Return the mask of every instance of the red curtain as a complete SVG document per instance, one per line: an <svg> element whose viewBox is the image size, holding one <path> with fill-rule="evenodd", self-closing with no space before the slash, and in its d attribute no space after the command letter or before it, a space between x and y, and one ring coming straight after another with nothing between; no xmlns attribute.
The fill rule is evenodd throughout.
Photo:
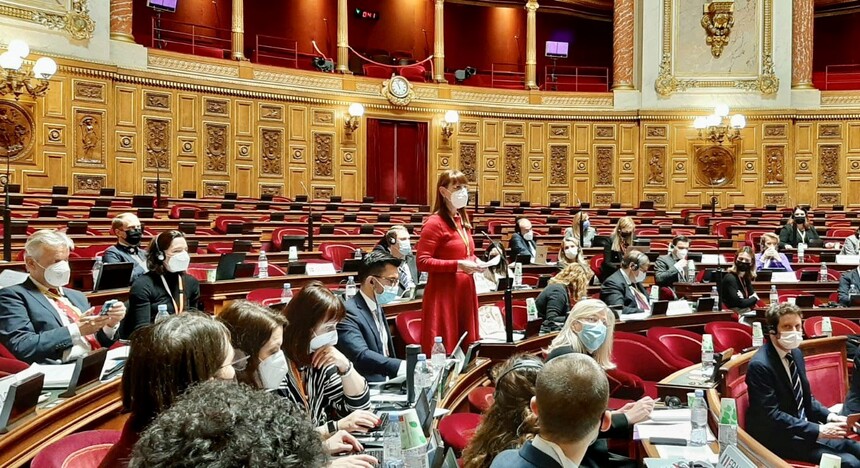
<svg viewBox="0 0 860 468"><path fill-rule="evenodd" d="M419 122L368 119L367 124L368 139L367 144L367 165L366 194L383 203L393 203L397 197L405 198L409 204L427 204L427 168L428 164L427 149L427 123Z"/></svg>

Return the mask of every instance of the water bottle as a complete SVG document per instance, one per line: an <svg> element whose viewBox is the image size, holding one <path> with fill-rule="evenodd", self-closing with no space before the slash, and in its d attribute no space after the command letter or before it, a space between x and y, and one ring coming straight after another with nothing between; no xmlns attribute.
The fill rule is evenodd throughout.
<svg viewBox="0 0 860 468"><path fill-rule="evenodd" d="M354 252L354 259L359 260L363 259L362 258L362 251L360 248L356 248Z"/></svg>
<svg viewBox="0 0 860 468"><path fill-rule="evenodd" d="M527 316L527 320L530 322L539 319L539 313L536 304L535 298L527 298L526 300Z"/></svg>
<svg viewBox="0 0 860 468"><path fill-rule="evenodd" d="M854 296L858 294L858 292L857 288L854 284L850 284L848 295L849 295L849 300L851 300L853 295Z"/></svg>
<svg viewBox="0 0 860 468"><path fill-rule="evenodd" d="M696 283L696 270L694 261L688 259L687 262L687 277L689 282L692 283Z"/></svg>
<svg viewBox="0 0 860 468"><path fill-rule="evenodd" d="M771 305L776 305L779 303L779 299L778 292L776 286L777 285L771 285L771 287L769 295L769 300Z"/></svg>
<svg viewBox="0 0 860 468"><path fill-rule="evenodd" d="M824 336L831 337L832 335L832 326L830 317L826 316L822 318L822 322L821 331Z"/></svg>
<svg viewBox="0 0 860 468"><path fill-rule="evenodd" d="M403 457L401 436L400 429L400 421L402 417L395 412L390 412L388 421L383 436L383 460L379 460L382 466L386 468L403 468Z"/></svg>
<svg viewBox="0 0 860 468"><path fill-rule="evenodd" d="M157 307L157 313L154 321L157 323L169 317L169 315L167 311L167 305L165 304L159 304Z"/></svg>
<svg viewBox="0 0 860 468"><path fill-rule="evenodd" d="M100 273L102 269L103 262L101 257L96 257L92 270L93 286L94 290L98 278Z"/></svg>
<svg viewBox="0 0 860 468"><path fill-rule="evenodd" d="M431 367L435 374L440 375L445 366L447 358L447 353L441 336L436 336L434 342L434 344L431 350Z"/></svg>
<svg viewBox="0 0 860 468"><path fill-rule="evenodd" d="M714 312L718 312L719 310L719 295L717 286L712 286L710 294L710 296L714 301L713 305L712 306L712 311Z"/></svg>
<svg viewBox="0 0 860 468"><path fill-rule="evenodd" d="M825 263L822 263L820 268L819 275L819 282L827 282L828 280L828 274L827 267Z"/></svg>
<svg viewBox="0 0 860 468"><path fill-rule="evenodd" d="M714 365L714 351L712 335L708 334L703 334L702 339L701 363L702 365L702 374L709 376L713 375Z"/></svg>
<svg viewBox="0 0 860 468"><path fill-rule="evenodd" d="M290 283L284 283L281 294L281 303L286 305L293 299L293 295Z"/></svg>
<svg viewBox="0 0 860 468"><path fill-rule="evenodd" d="M428 279L428 273L426 272L421 272L419 276L419 284L426 284Z"/></svg>
<svg viewBox="0 0 860 468"><path fill-rule="evenodd" d="M659 300L659 286L657 285L652 285L650 289L650 299L652 303Z"/></svg>
<svg viewBox="0 0 860 468"><path fill-rule="evenodd" d="M414 372L414 384L416 395L420 395L420 392L432 385L433 377L433 372L427 362L426 355L422 353L418 354L416 366Z"/></svg>
<svg viewBox="0 0 860 468"><path fill-rule="evenodd" d="M261 250L258 259L258 278L269 278L268 271L268 264L267 257L265 251Z"/></svg>
<svg viewBox="0 0 860 468"><path fill-rule="evenodd" d="M288 256L288 260L289 262L293 262L298 261L298 254L297 247L295 246L291 246L289 247Z"/></svg>
<svg viewBox="0 0 860 468"><path fill-rule="evenodd" d="M806 244L800 242L797 246L798 262L800 263L804 263Z"/></svg>
<svg viewBox="0 0 860 468"><path fill-rule="evenodd" d="M707 409L702 388L695 390L695 397L691 406L691 425L690 446L700 447L707 445Z"/></svg>
<svg viewBox="0 0 860 468"><path fill-rule="evenodd" d="M346 283L345 292L347 300L351 298L357 294L357 287L353 276L349 276Z"/></svg>
<svg viewBox="0 0 860 468"><path fill-rule="evenodd" d="M763 346L763 342L764 338L763 335L762 326L760 322L754 322L752 325L753 332L752 333L752 346L756 348Z"/></svg>
<svg viewBox="0 0 860 468"><path fill-rule="evenodd" d="M514 264L514 272L513 287L518 287L522 286L522 264L518 262Z"/></svg>

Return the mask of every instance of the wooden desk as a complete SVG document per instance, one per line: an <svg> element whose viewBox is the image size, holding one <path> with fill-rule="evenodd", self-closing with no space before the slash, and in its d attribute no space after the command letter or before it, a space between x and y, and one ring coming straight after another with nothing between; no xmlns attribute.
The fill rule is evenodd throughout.
<svg viewBox="0 0 860 468"><path fill-rule="evenodd" d="M819 298L828 298L830 294L837 291L838 286L838 282L831 281L827 282L807 282L785 283L753 282L753 287L761 299L766 300L772 285L776 285L777 290L800 290L813 295ZM689 300L694 300L704 296L709 296L712 288L717 283L676 283L675 288L677 295L686 297Z"/></svg>
<svg viewBox="0 0 860 468"><path fill-rule="evenodd" d="M454 385L448 389L440 403L440 408L448 409L452 412L469 412L468 394L475 388L482 386L492 385L490 378L491 369L498 363L491 360L479 356L473 366L464 373L460 375Z"/></svg>

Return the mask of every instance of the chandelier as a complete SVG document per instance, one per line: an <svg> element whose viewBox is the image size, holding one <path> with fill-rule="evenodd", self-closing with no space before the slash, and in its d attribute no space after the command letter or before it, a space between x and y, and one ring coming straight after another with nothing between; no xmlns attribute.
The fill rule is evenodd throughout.
<svg viewBox="0 0 860 468"><path fill-rule="evenodd" d="M740 130L744 128L746 124L746 118L741 114L735 114L729 117L729 107L724 104L720 104L715 107L714 113L708 116L700 116L695 118L694 123L694 127L698 132L698 139L705 141L709 141L713 144L722 145L725 140L732 142L741 138L740 134Z"/></svg>
<svg viewBox="0 0 860 468"><path fill-rule="evenodd" d="M35 98L44 96L49 86L49 80L57 72L57 63L49 57L40 57L30 69L23 67L25 58L30 54L29 46L23 41L18 38L9 42L8 50L0 55L0 67L2 71L0 75L0 97L12 93L17 101L24 92Z"/></svg>

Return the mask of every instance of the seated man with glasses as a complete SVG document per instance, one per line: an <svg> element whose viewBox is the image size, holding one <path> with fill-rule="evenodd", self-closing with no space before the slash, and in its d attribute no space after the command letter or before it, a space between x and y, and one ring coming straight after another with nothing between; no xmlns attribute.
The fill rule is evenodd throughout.
<svg viewBox="0 0 860 468"><path fill-rule="evenodd" d="M405 361L395 357L393 342L386 319L381 307L397 298L399 290L399 279L398 270L401 260L383 252L374 250L364 258L358 272L359 292L346 302L346 317L337 324L338 338L337 348L354 364L357 371L369 381L379 381L405 374L406 367Z"/></svg>

